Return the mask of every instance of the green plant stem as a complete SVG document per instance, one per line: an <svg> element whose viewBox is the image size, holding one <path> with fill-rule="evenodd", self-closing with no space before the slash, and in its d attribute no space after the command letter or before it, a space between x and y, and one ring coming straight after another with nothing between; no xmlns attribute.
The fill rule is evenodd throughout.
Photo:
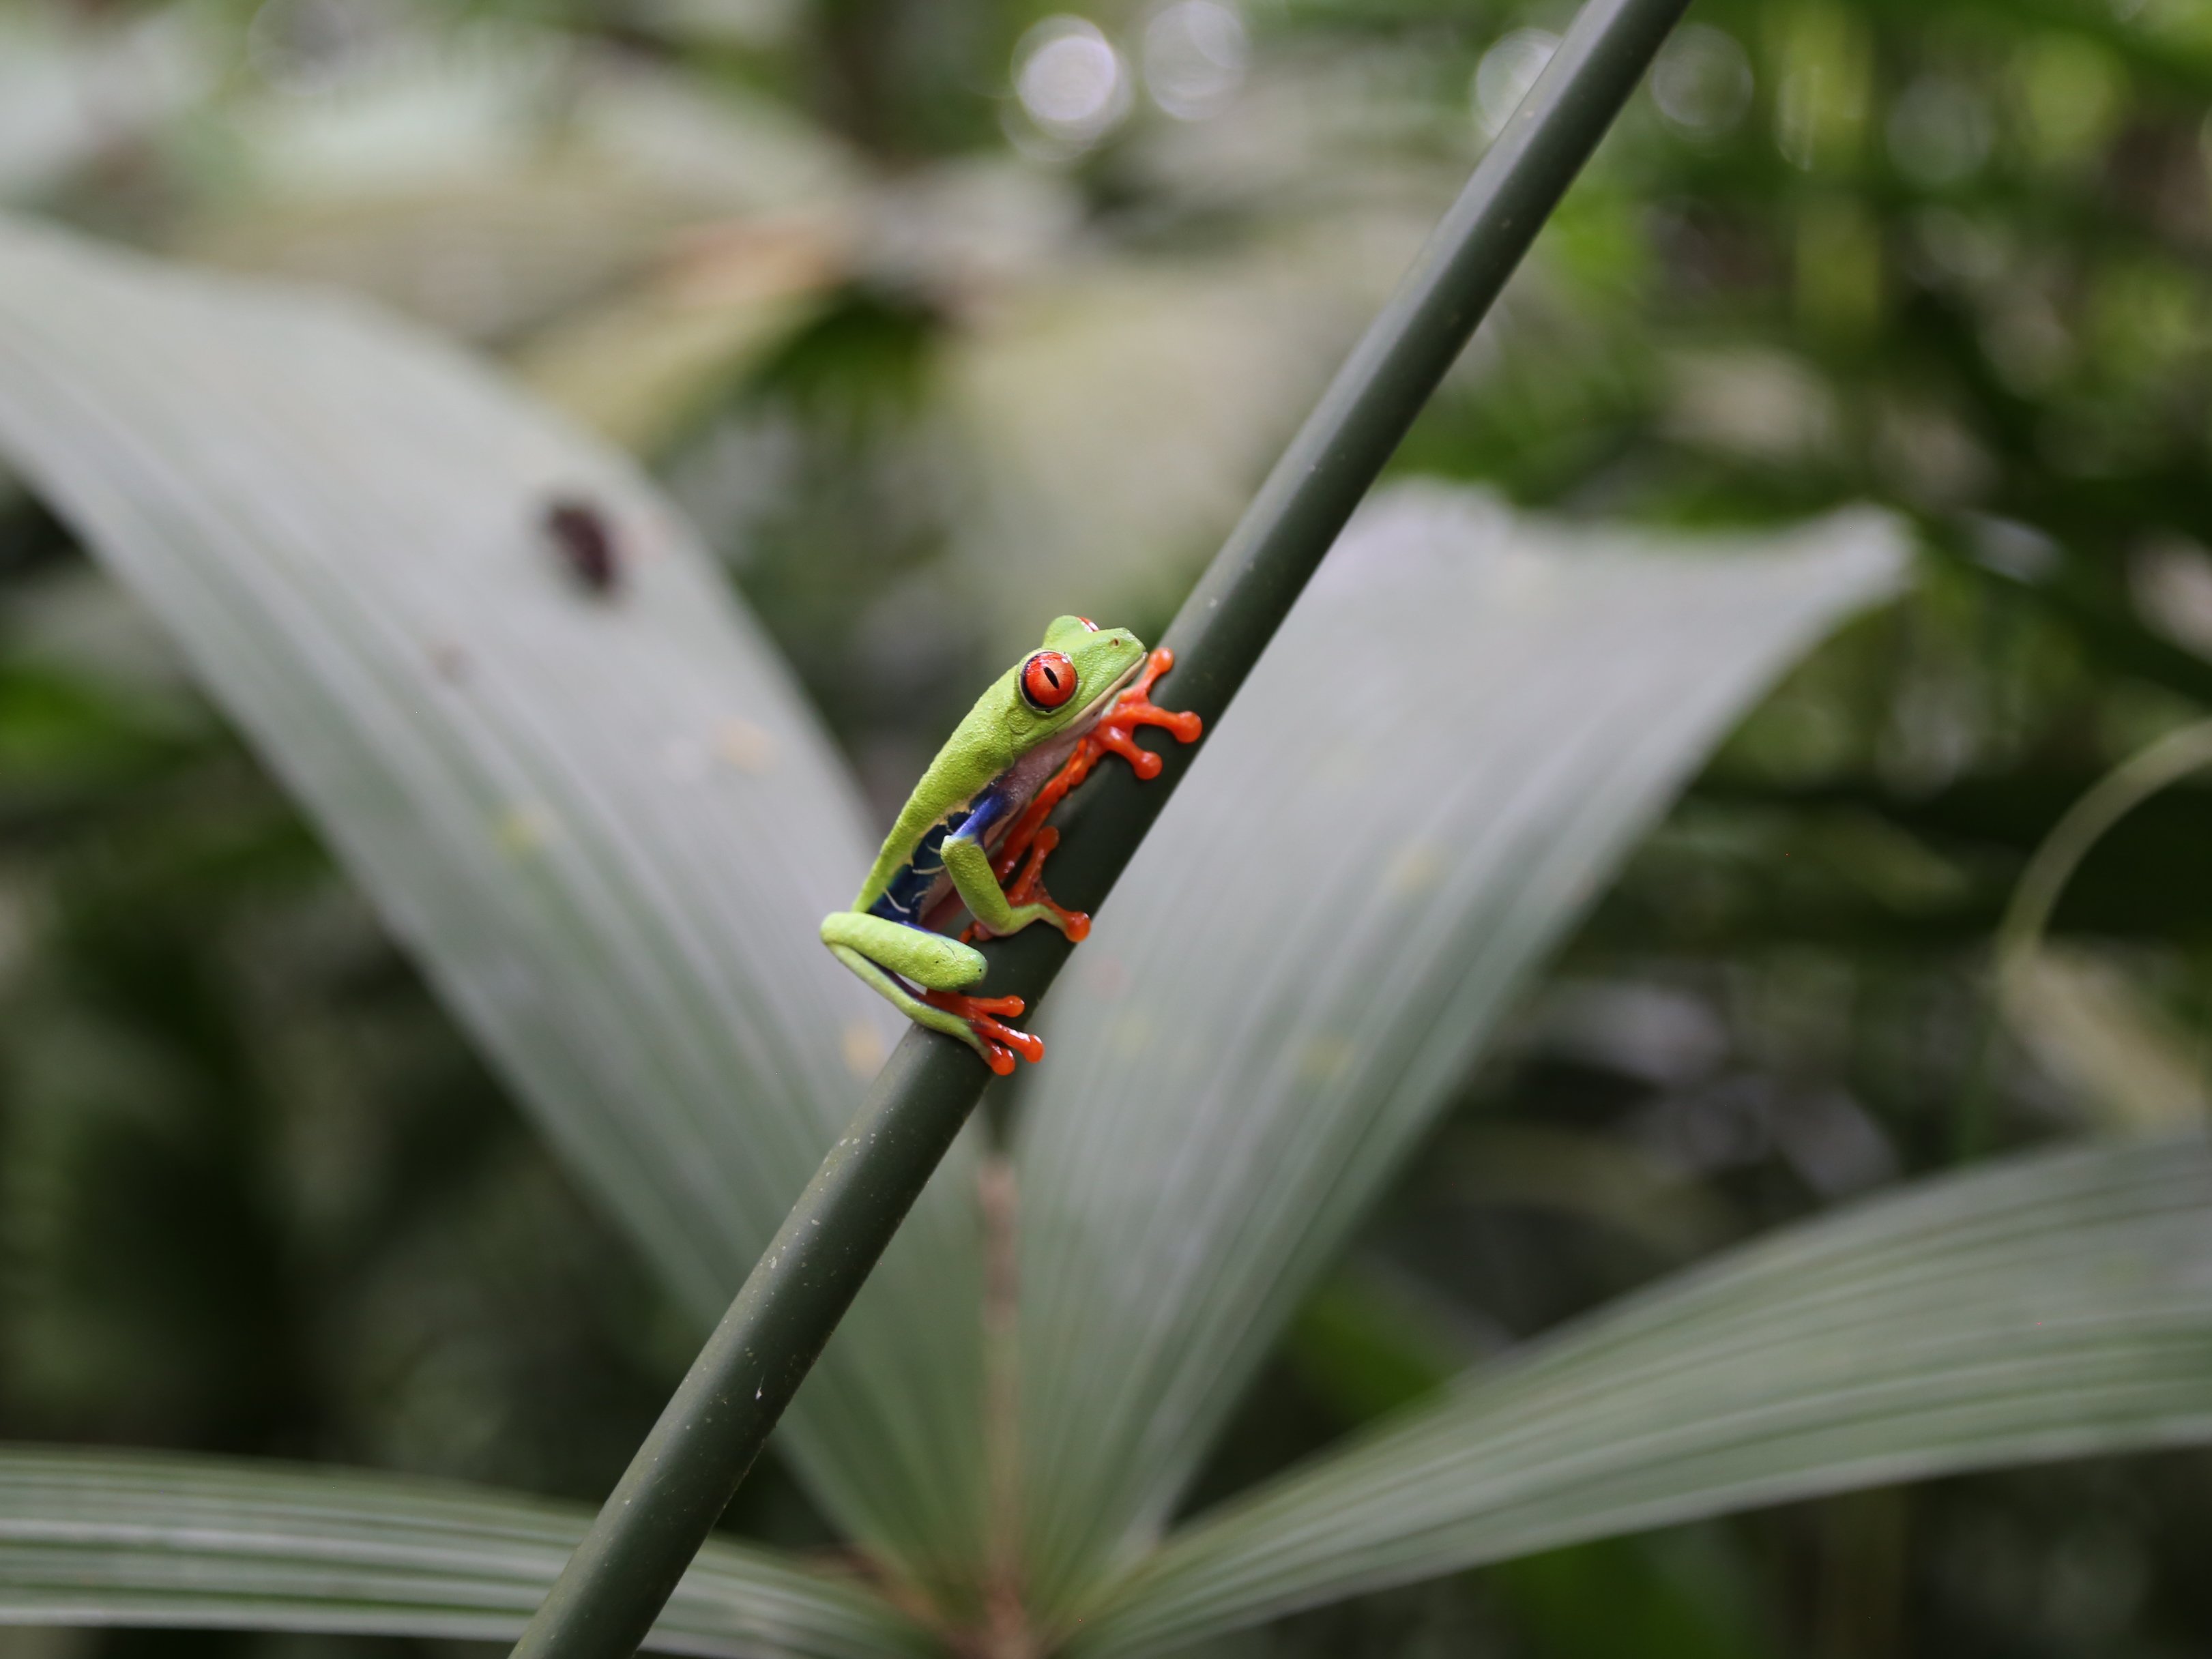
<svg viewBox="0 0 2212 1659"><path fill-rule="evenodd" d="M1537 84L1488 151L1401 288L1359 343L1175 620L1164 641L1178 657L1160 695L1214 723L1648 66L1687 0L1589 0ZM625 1659L640 1644L795 1391L990 1079L966 1046L915 1028L908 1032L716 1329L515 1648L521 1659ZM1052 886L1064 902L1095 909L1134 851L1192 757L1168 744L1159 777L1139 786L1123 767L1106 766L1065 808L1065 842L1052 862ZM1049 929L1036 927L993 947L989 993L1039 998L1071 948Z"/></svg>

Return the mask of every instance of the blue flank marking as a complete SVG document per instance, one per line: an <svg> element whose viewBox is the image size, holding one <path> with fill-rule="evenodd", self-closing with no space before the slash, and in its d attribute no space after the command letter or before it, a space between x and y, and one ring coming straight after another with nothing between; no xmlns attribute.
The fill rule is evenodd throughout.
<svg viewBox="0 0 2212 1659"><path fill-rule="evenodd" d="M921 927L918 913L932 887L944 873L943 844L949 836L979 842L986 840L1012 806L1003 784L994 782L976 797L970 808L956 810L925 834L907 865L894 875L868 913L906 926Z"/></svg>

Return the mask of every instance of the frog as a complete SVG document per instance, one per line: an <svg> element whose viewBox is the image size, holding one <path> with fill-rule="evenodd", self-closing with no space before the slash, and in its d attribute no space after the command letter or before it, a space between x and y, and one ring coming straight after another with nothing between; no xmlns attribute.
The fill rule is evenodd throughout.
<svg viewBox="0 0 2212 1659"><path fill-rule="evenodd" d="M1162 757L1133 740L1139 726L1158 726L1184 744L1202 734L1200 716L1154 706L1150 690L1175 664L1171 648L1147 648L1133 632L1071 615L1053 619L1040 644L986 689L930 763L900 811L850 907L823 918L819 937L841 963L915 1024L968 1044L998 1076L1012 1075L1017 1054L1034 1064L1044 1054L1041 1040L1006 1023L1026 1012L1023 998L970 995L988 966L976 942L1046 923L1074 944L1088 936L1091 917L1056 903L1042 886L1043 862L1058 844L1058 830L1044 820L1106 754L1118 754L1146 781L1161 772ZM971 921L957 936L946 930L963 910Z"/></svg>

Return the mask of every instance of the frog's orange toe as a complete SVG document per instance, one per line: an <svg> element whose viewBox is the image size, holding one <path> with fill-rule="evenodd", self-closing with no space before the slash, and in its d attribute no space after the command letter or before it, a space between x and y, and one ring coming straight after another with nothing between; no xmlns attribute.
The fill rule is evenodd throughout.
<svg viewBox="0 0 2212 1659"><path fill-rule="evenodd" d="M1157 776L1164 764L1159 756L1136 744L1133 735L1139 727L1149 726L1166 730L1180 744L1194 743L1203 732L1202 718L1194 713L1163 709L1151 702L1149 693L1155 681L1173 667L1175 658L1171 649L1164 647L1152 649L1139 676L1126 689L1089 736L1098 749L1123 756L1140 780L1148 781Z"/></svg>
<svg viewBox="0 0 2212 1659"><path fill-rule="evenodd" d="M923 1000L963 1020L981 1045L983 1057L992 1071L1001 1077L1013 1073L1018 1054L1033 1064L1041 1061L1045 1048L1039 1038L1004 1024L997 1016L1018 1017L1026 1006L1021 997L976 998L953 992L924 992Z"/></svg>
<svg viewBox="0 0 2212 1659"><path fill-rule="evenodd" d="M1040 903L1051 912L1064 936L1072 943L1079 943L1088 936L1091 920L1086 913L1073 910L1058 903L1042 885L1042 871L1046 858L1055 849L1060 838L1057 829L1048 825L1037 832L1021 873L1006 893L1011 904Z"/></svg>

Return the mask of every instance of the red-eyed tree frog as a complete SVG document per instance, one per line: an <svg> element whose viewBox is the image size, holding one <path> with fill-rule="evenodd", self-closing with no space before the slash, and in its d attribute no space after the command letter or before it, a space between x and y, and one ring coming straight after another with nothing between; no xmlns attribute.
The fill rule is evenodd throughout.
<svg viewBox="0 0 2212 1659"><path fill-rule="evenodd" d="M1012 1073L1017 1052L1035 1063L1043 1054L1040 1041L1001 1022L1024 1011L1020 997L982 998L963 994L984 977L987 960L968 940L1012 933L1042 920L1077 942L1087 936L1089 917L1056 904L1041 887L1042 865L1059 838L1043 819L1108 750L1123 755L1142 780L1157 776L1163 763L1133 740L1138 726L1159 726L1186 744L1200 735L1200 717L1158 708L1148 701L1151 685L1174 661L1167 649L1149 652L1128 629L1101 629L1087 618L1064 615L1048 626L1042 644L986 690L928 767L898 817L850 908L826 916L820 929L823 943L859 977L915 1022L969 1043L999 1075ZM964 908L972 923L960 939L940 930ZM1001 885L1019 864L1018 878Z"/></svg>

